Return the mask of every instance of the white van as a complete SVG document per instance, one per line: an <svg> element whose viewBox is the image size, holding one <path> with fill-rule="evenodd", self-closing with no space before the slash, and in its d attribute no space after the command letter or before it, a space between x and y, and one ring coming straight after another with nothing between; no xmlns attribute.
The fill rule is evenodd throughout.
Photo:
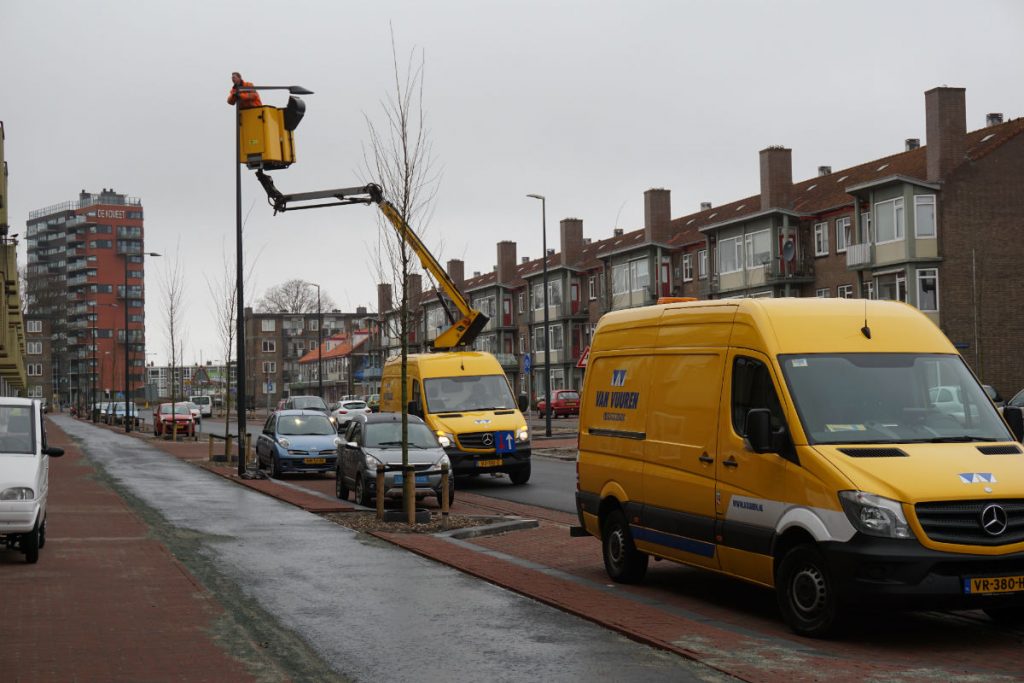
<svg viewBox="0 0 1024 683"><path fill-rule="evenodd" d="M4 397L0 401L0 545L19 550L25 555L28 563L38 562L39 552L45 543L49 458L63 456L63 448L47 447L40 400Z"/></svg>
<svg viewBox="0 0 1024 683"><path fill-rule="evenodd" d="M213 401L211 397L207 395L199 395L195 396L191 396L189 401L197 405L200 410L201 417L212 417Z"/></svg>

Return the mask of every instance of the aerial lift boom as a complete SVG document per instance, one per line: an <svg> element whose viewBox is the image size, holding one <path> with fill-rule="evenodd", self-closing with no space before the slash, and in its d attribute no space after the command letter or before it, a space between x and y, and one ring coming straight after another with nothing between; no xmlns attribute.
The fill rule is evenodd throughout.
<svg viewBox="0 0 1024 683"><path fill-rule="evenodd" d="M382 187L373 183L360 187L345 188L290 194L283 194L275 187L271 176L258 169L256 175L267 194L270 202L276 212L357 204L376 204L404 242L408 244L419 259L421 264L432 276L446 296L458 310L458 318L449 306L440 292L436 292L451 325L432 342L435 349L448 350L470 345L487 324L489 318L478 310L471 308L450 277L393 205L384 198Z"/></svg>

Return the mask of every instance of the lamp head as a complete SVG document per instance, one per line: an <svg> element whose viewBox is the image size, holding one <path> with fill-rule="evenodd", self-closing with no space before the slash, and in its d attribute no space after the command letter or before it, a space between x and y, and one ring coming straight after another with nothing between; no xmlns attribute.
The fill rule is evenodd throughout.
<svg viewBox="0 0 1024 683"><path fill-rule="evenodd" d="M529 198L533 198L543 200L545 200L545 197L541 195L537 194L527 194L526 196Z"/></svg>

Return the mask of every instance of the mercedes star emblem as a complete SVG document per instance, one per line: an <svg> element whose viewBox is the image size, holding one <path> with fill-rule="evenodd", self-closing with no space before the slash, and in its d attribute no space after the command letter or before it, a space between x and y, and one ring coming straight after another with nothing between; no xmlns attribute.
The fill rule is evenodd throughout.
<svg viewBox="0 0 1024 683"><path fill-rule="evenodd" d="M492 433L485 433L482 438L483 446L489 447L493 446L494 439ZM1004 515L1005 520L1005 512Z"/></svg>
<svg viewBox="0 0 1024 683"><path fill-rule="evenodd" d="M998 536L1005 532L1008 525L1008 517L1004 508L1000 505L993 504L985 507L982 511L980 517L981 525L985 532L991 536Z"/></svg>

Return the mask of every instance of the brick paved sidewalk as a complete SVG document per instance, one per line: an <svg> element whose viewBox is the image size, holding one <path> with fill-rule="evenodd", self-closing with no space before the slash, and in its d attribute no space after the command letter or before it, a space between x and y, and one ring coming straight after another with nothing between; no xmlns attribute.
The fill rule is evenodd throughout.
<svg viewBox="0 0 1024 683"><path fill-rule="evenodd" d="M234 646L220 635L225 629L223 609L162 544L150 536L150 529L98 475L95 469L66 435L51 422L48 427L49 444L65 448L65 457L51 460L47 542L36 565L26 565L20 552L0 550L0 681L217 681L286 680L267 662L261 662L257 674L230 653Z"/></svg>

